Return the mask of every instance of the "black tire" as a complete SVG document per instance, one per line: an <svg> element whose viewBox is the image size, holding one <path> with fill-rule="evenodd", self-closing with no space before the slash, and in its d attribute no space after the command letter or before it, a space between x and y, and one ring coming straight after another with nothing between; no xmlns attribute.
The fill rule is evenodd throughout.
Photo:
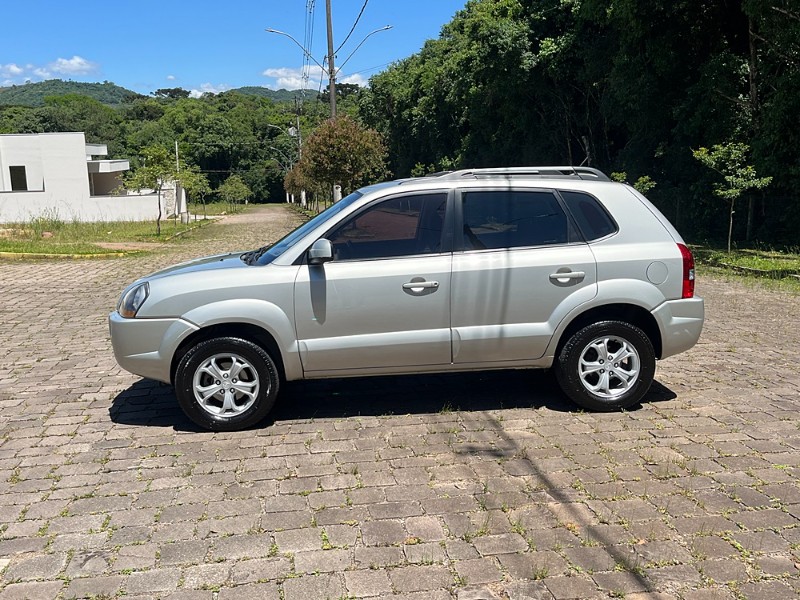
<svg viewBox="0 0 800 600"><path fill-rule="evenodd" d="M602 321L585 327L573 334L564 345L557 357L554 369L557 380L562 390L573 402L586 409L597 411L610 411L628 408L637 404L650 388L655 374L655 355L651 341L641 329L622 321ZM612 362L617 356L623 359L618 362ZM611 369L604 366L611 363Z"/></svg>
<svg viewBox="0 0 800 600"><path fill-rule="evenodd" d="M205 429L219 431L234 431L247 428L261 422L273 407L278 393L280 379L277 367L268 353L261 347L247 340L233 337L220 337L204 341L191 348L181 359L175 373L175 390L180 407L195 424Z"/></svg>

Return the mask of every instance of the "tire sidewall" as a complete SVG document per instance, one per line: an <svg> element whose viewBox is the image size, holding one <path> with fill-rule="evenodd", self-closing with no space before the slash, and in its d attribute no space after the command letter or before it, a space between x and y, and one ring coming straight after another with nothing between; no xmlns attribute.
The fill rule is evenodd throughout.
<svg viewBox="0 0 800 600"><path fill-rule="evenodd" d="M174 386L179 405L187 416L196 424L205 429L220 431L234 431L252 426L263 420L274 405L278 390L279 382L278 373L274 362L267 352L257 345L244 339L228 337L206 340L197 344L184 355L176 370ZM195 372L210 356L223 353L238 354L252 365L259 378L260 391L253 405L245 411L232 417L218 417L206 411L198 402L194 395L193 382Z"/></svg>
<svg viewBox="0 0 800 600"><path fill-rule="evenodd" d="M559 354L555 367L555 373L560 386L567 396L581 407L597 411L609 411L627 408L636 405L649 390L655 375L655 355L651 341L642 330L628 323L620 321L601 321L587 326L575 333L566 343ZM637 379L628 391L612 398L604 398L594 394L585 388L580 376L579 362L584 349L594 340L608 336L619 337L635 348L639 356L639 373Z"/></svg>

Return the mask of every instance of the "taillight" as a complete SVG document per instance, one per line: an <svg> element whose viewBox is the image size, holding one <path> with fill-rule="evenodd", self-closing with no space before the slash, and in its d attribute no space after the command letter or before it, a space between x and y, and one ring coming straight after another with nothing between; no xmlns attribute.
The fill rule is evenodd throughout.
<svg viewBox="0 0 800 600"><path fill-rule="evenodd" d="M682 299L690 298L694 297L695 283L695 262L691 251L685 244L677 244L682 256L683 262L682 293Z"/></svg>

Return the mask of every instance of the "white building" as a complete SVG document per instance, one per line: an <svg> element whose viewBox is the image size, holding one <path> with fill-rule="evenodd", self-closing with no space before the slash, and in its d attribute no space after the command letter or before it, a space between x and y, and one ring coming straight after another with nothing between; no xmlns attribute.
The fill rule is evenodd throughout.
<svg viewBox="0 0 800 600"><path fill-rule="evenodd" d="M148 190L146 194L114 193L122 187L122 174L130 168L128 160L108 160L95 158L107 155L107 146L102 144L86 144L83 132L69 133L19 134L0 135L0 223L24 222L41 215L68 221L76 220L85 221L154 220L158 213L157 195ZM162 216L175 213L175 189L172 185L171 194L162 192ZM186 212L185 196L178 187L180 201L177 208L179 214ZM165 198L171 200L169 207Z"/></svg>

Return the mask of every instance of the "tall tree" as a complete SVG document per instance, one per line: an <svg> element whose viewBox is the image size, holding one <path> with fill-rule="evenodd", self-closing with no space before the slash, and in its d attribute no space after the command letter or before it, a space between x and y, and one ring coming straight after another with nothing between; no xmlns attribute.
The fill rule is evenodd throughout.
<svg viewBox="0 0 800 600"><path fill-rule="evenodd" d="M377 132L363 127L347 116L341 116L336 119L330 119L319 126L306 141L300 167L311 180L331 186L335 183L340 184L344 192L348 193L361 185L383 177L387 174L386 167L386 148Z"/></svg>
<svg viewBox="0 0 800 600"><path fill-rule="evenodd" d="M158 214L156 222L157 228L157 236L161 234L162 205L161 200L163 187L168 181L177 179L177 167L174 157L162 146L148 146L142 150L141 165L129 173L125 180L126 187L137 190L148 189L155 190L157 194Z"/></svg>
<svg viewBox="0 0 800 600"><path fill-rule="evenodd" d="M729 254L731 250L735 201L745 192L752 189L765 189L771 182L773 177L758 177L754 166L745 163L748 159L749 148L747 144L732 142L714 145L711 149L702 147L692 152L695 157L700 162L720 175L724 182L714 184L714 193L718 196L729 201L730 205L727 247Z"/></svg>

